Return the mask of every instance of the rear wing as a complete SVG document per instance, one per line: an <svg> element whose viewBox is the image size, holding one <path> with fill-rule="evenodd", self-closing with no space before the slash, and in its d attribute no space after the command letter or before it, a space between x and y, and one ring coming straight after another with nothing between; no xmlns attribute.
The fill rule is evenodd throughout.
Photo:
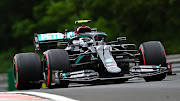
<svg viewBox="0 0 180 101"><path fill-rule="evenodd" d="M60 33L51 33L39 34L35 33L34 36L33 42L34 42L35 51L37 52L39 51L41 46L57 46L57 44L62 45L62 46L67 45L68 41L68 39L69 39L74 36L75 36L75 33L73 32L67 32L66 34Z"/></svg>

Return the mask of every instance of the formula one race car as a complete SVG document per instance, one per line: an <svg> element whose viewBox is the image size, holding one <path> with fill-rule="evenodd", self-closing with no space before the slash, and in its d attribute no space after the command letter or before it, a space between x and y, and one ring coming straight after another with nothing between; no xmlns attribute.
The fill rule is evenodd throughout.
<svg viewBox="0 0 180 101"><path fill-rule="evenodd" d="M35 34L34 39L35 53L20 53L15 55L13 60L14 76L14 81L16 89L23 89L40 88L42 82L45 82L48 88L59 87L68 87L70 82L83 83L90 83L98 81L104 81L109 80L115 83L122 83L126 81L131 78L137 77L141 77L145 79L145 81L160 81L164 79L168 70L166 60L166 54L163 45L158 41L151 41L142 43L139 48L134 44L122 44L121 41L126 41L126 37L118 37L116 41L106 42L107 35L103 32L98 32L96 28L90 28L89 26L85 26L84 23L91 21L89 20L80 20L75 22L77 24L81 24L83 25L75 29L75 31L69 31L69 33L66 29L64 34L60 33L55 33ZM40 60L40 55L43 57ZM44 53L42 54L37 54L39 53Z"/></svg>

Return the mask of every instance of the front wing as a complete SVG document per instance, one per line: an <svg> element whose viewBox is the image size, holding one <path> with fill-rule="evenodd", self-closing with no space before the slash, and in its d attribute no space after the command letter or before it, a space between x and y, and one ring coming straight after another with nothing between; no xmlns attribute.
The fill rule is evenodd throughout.
<svg viewBox="0 0 180 101"><path fill-rule="evenodd" d="M95 70L82 70L73 72L63 73L59 72L61 71L52 71L53 83L57 83L56 84L60 83L60 80L63 80L75 83L92 83L98 81L103 81L114 80L129 79L137 77L141 78L146 77L154 76L158 75L157 76L168 72L167 67L163 67L150 65L143 65L141 66L135 66L131 68L129 72L130 72L129 74L125 74L125 75L121 77L117 77L101 78L98 73L98 72L93 71Z"/></svg>

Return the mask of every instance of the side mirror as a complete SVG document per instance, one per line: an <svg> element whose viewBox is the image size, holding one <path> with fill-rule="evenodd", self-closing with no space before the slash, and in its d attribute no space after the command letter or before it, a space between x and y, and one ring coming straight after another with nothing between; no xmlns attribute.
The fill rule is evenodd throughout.
<svg viewBox="0 0 180 101"><path fill-rule="evenodd" d="M124 41L128 40L125 38L127 37L118 37L117 40L117 42Z"/></svg>

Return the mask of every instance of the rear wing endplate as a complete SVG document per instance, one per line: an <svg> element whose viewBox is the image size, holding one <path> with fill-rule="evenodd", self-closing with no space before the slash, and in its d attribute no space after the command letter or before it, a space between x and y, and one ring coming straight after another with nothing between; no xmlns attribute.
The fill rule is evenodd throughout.
<svg viewBox="0 0 180 101"><path fill-rule="evenodd" d="M57 46L57 43L60 42L67 43L68 42L68 38L69 39L75 35L75 33L73 32L67 32L66 34L60 33L51 33L39 34L35 33L34 36L33 42L34 42L35 51L39 51L41 46Z"/></svg>

